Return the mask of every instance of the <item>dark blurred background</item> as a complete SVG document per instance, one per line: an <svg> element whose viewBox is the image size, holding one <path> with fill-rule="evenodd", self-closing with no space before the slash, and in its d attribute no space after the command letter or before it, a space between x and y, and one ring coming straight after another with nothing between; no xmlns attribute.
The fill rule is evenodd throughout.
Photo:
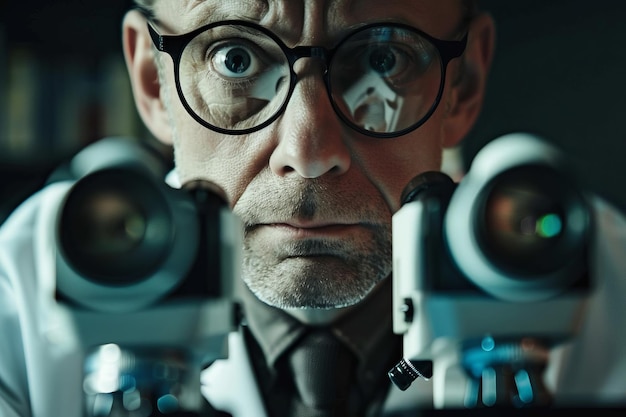
<svg viewBox="0 0 626 417"><path fill-rule="evenodd" d="M493 13L498 31L497 48L483 114L460 151L467 165L486 142L504 133L522 131L537 133L566 150L571 156L580 178L586 186L621 208L626 209L626 194L622 185L626 177L623 159L626 149L626 128L621 124L626 118L626 2L605 0L588 1L576 0L529 0L522 2L483 0L482 5ZM104 136L119 135L138 137L149 136L139 119L133 104L121 50L121 19L131 0L0 0L0 222L25 198L42 185L52 169L79 149Z"/></svg>

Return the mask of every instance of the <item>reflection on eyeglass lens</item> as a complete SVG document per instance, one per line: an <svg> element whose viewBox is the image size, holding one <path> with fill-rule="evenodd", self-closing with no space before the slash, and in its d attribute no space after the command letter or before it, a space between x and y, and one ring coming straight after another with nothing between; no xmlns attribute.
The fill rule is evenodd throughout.
<svg viewBox="0 0 626 417"><path fill-rule="evenodd" d="M442 79L442 63L437 49L416 31L394 26L377 26L358 31L341 42L332 55L328 64L328 79L331 99L335 108L346 122L366 131L388 133L406 129L417 123L426 116L437 99ZM273 118L282 108L290 94L292 72L287 54L290 50L263 31L252 27L228 24L211 27L197 35L185 48L181 57L179 70L181 91L191 110L210 125L226 130L241 131L257 127Z"/></svg>

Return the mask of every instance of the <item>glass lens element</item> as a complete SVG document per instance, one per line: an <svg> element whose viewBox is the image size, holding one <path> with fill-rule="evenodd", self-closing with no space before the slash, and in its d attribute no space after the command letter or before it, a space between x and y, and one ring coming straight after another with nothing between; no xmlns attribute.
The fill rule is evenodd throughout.
<svg viewBox="0 0 626 417"><path fill-rule="evenodd" d="M67 198L59 225L60 249L68 263L80 274L88 279L108 285L124 285L137 282L153 275L162 263L164 258L171 250L173 227L172 218L166 201L156 185L146 178L122 169L109 169L99 171L83 178L73 187Z"/></svg>
<svg viewBox="0 0 626 417"><path fill-rule="evenodd" d="M563 260L573 255L569 251L571 245L568 236L568 230L572 228L568 223L567 214L571 209L571 197L565 192L567 183L559 183L549 171L541 176L532 177L521 171L504 176L500 182L492 188L485 202L482 222L479 227L482 234L482 241L486 251L494 257L494 262L498 261L519 272L527 272L530 277L553 270L563 264Z"/></svg>
<svg viewBox="0 0 626 417"><path fill-rule="evenodd" d="M397 132L411 127L421 122L429 113L437 98L442 79L442 62L437 49L427 40L418 33L406 28L390 26L376 26L356 33L347 39L338 47L330 69L330 87L336 107L348 122L364 130L380 133L388 133Z"/></svg>
<svg viewBox="0 0 626 417"><path fill-rule="evenodd" d="M216 127L231 130L244 130L256 127L266 122L278 112L287 98L290 82L290 69L288 61L280 46L268 35L251 27L234 25L224 25L211 28L199 34L185 47L180 60L179 76L182 93L191 110L203 120Z"/></svg>

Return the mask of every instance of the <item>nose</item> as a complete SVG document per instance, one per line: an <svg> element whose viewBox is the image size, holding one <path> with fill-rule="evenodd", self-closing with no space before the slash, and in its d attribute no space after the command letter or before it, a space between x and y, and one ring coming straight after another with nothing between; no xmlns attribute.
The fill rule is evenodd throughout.
<svg viewBox="0 0 626 417"><path fill-rule="evenodd" d="M271 169L278 175L282 176L296 174L304 178L316 178L327 174L340 175L349 169L351 161L351 152L345 141L345 130L332 107L321 74L319 66L314 65L315 59L304 58L297 61L293 68L300 77L285 111L279 120L278 133L278 142L270 158L269 164Z"/></svg>

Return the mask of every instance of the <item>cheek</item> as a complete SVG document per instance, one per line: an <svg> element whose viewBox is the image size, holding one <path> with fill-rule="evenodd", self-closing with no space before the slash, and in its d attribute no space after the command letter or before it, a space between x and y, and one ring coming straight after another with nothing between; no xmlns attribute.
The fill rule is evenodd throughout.
<svg viewBox="0 0 626 417"><path fill-rule="evenodd" d="M441 170L442 147L439 134L425 135L426 131L421 134L414 133L405 137L393 139L387 142L369 144L368 149L359 152L359 157L365 173L383 196L393 212L397 211L400 207L401 196L404 189L413 178L426 171Z"/></svg>
<svg viewBox="0 0 626 417"><path fill-rule="evenodd" d="M181 184L196 179L202 179L210 181L218 185L224 190L231 205L237 201L247 185L262 168L263 155L264 151L258 144L263 142L247 136L238 136L222 135L205 128L185 114L178 114L174 140L174 145L176 168Z"/></svg>
<svg viewBox="0 0 626 417"><path fill-rule="evenodd" d="M172 135L176 169L181 184L194 180L201 179L212 182L223 189L232 207L250 182L267 163L272 142L267 136L272 133L270 129L266 129L262 132L258 132L250 136L239 135L235 136L219 134L201 125L189 115L178 98L176 90L166 88L175 85L172 78L163 83L165 87L164 96L167 100L167 109ZM172 74L173 70L166 73Z"/></svg>

